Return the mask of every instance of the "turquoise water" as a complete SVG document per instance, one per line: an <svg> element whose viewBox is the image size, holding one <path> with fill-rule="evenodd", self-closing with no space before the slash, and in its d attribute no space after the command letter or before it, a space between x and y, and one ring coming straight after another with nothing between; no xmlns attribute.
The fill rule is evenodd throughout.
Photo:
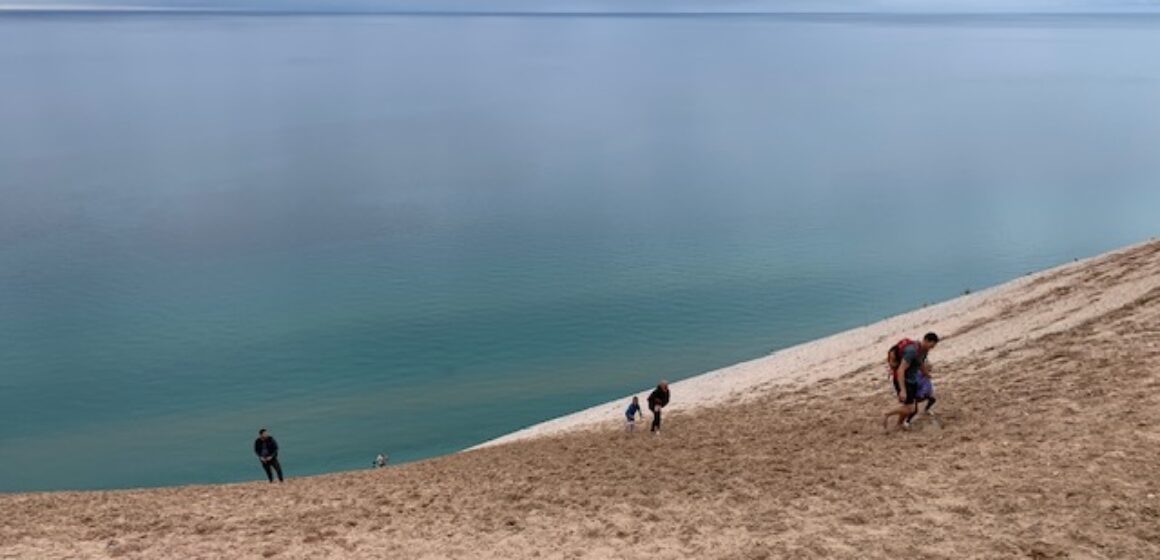
<svg viewBox="0 0 1160 560"><path fill-rule="evenodd" d="M263 476L249 449L258 427L268 426L283 446L283 464L291 476L367 467L380 450L403 462L443 454L670 379L689 376L1158 234L1160 227L1160 19L1124 17L589 17L65 16L0 16L0 491L124 487L249 480Z"/></svg>

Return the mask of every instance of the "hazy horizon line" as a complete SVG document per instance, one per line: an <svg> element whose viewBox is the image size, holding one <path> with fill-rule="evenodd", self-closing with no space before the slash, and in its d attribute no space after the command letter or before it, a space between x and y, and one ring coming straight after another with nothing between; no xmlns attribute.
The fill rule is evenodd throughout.
<svg viewBox="0 0 1160 560"><path fill-rule="evenodd" d="M940 17L973 16L1160 16L1160 10L1150 9L1138 10L1027 10L1021 11L987 10L927 11L907 10L801 10L793 9L771 10L621 10L547 9L543 10L481 9L476 10L456 9L399 9L271 8L251 7L239 8L182 6L178 7L114 5L0 5L0 14L104 14L169 14L296 15L399 15L562 16L822 16L936 16Z"/></svg>

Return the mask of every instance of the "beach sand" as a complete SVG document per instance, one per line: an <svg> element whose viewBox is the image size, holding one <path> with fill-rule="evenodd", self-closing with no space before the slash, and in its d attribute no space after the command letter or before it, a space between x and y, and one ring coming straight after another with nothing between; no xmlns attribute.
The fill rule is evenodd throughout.
<svg viewBox="0 0 1160 560"><path fill-rule="evenodd" d="M624 399L530 428L468 452L388 469L294 479L281 486L258 483L107 492L0 495L0 558L699 558L1160 558L1160 242L1151 242L1016 280L1010 283L674 384L663 436L622 432ZM883 434L880 414L894 403L882 363L886 347L903 336L917 337L931 329L944 337L931 355L944 427L921 421L913 431Z"/></svg>

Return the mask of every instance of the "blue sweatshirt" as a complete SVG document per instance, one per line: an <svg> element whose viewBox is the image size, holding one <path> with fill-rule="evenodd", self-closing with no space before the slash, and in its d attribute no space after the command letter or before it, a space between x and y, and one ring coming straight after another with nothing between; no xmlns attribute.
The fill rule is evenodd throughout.
<svg viewBox="0 0 1160 560"><path fill-rule="evenodd" d="M634 419L641 410L639 404L633 401L629 406L626 412L626 417L630 419Z"/></svg>

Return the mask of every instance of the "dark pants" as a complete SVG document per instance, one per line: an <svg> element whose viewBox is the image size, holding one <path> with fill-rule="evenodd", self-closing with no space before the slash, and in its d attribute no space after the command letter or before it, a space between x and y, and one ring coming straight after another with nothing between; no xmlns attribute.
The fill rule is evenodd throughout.
<svg viewBox="0 0 1160 560"><path fill-rule="evenodd" d="M661 408L657 407L653 407L653 414L654 416L650 431L654 432L660 430L661 424Z"/></svg>
<svg viewBox="0 0 1160 560"><path fill-rule="evenodd" d="M270 482L273 482L273 476L272 469L277 472L279 482L283 481L283 475L281 467L276 457L272 457L267 461L262 461L262 466Z"/></svg>

